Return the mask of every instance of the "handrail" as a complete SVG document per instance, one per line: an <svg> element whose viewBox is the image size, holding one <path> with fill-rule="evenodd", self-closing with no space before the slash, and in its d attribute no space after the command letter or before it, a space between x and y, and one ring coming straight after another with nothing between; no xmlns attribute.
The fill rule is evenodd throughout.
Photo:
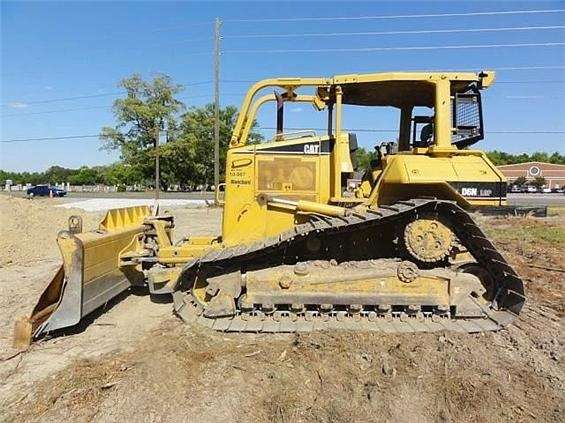
<svg viewBox="0 0 565 423"><path fill-rule="evenodd" d="M274 94L268 94L258 98L252 105L247 118L244 123L244 127L241 133L241 137L238 142L234 144L234 139L232 138L230 147L238 147L246 144L247 140L257 113L259 108L264 104L270 101L276 101L276 98ZM313 95L300 95L300 94L295 97L287 99L286 101L293 102L298 102L313 103L316 97Z"/></svg>

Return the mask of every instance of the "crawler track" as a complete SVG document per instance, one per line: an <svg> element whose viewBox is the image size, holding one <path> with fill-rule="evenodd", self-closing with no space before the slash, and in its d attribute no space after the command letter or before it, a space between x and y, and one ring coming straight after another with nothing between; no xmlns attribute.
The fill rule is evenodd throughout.
<svg viewBox="0 0 565 423"><path fill-rule="evenodd" d="M311 220L279 235L253 244L237 246L214 251L188 262L183 269L183 275L187 276L194 271L243 268L263 262L268 263L270 257L291 250L309 235L329 235L334 239L354 233L376 233L387 224L433 213L447 223L463 246L468 250L480 266L487 271L493 282L491 306L483 309L484 318L454 318L447 312L430 311L411 314L399 311L384 315L370 309L365 309L353 314L346 311L335 311L324 313L313 310L297 314L281 309L267 315L259 311L243 312L239 310L234 317L208 318L203 315L204 308L193 296L190 290L174 292L174 310L185 322L196 322L216 330L246 332L291 332L332 329L392 332L431 332L445 330L464 332L476 332L498 330L513 321L519 313L525 301L522 281L482 231L467 213L453 202L431 199L416 199L396 203L390 206L368 209L365 213L339 218L324 217Z"/></svg>

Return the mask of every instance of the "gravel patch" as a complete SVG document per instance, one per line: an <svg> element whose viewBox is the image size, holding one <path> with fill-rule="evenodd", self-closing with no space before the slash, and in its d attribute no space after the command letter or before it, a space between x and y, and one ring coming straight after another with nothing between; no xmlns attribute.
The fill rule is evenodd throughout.
<svg viewBox="0 0 565 423"><path fill-rule="evenodd" d="M149 199L115 198L93 198L95 199L82 200L74 202L61 204L56 207L65 208L76 208L91 212L98 211L103 211L111 209L146 205L151 206L155 206L155 199ZM160 207L175 208L196 208L209 206L210 202L206 200L182 199L163 199L159 201Z"/></svg>

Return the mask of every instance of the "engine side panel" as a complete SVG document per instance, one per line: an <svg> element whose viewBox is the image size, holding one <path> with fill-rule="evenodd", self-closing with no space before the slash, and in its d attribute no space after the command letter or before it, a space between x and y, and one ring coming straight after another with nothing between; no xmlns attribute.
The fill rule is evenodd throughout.
<svg viewBox="0 0 565 423"><path fill-rule="evenodd" d="M379 204L389 204L402 199L413 198L420 196L430 196L457 201L462 207L477 206L497 206L506 204L506 179L482 152L476 151L455 151L451 154L434 156L426 154L401 153L387 157L386 165L373 196Z"/></svg>
<svg viewBox="0 0 565 423"><path fill-rule="evenodd" d="M291 210L280 208L269 208L256 199L260 194L293 200L305 200L327 204L330 196L330 158L333 144L328 138L312 137L305 137L294 140L274 142L229 149L227 159L226 182L226 198L223 217L223 242L228 246L276 235L291 228L297 223L296 216Z"/></svg>

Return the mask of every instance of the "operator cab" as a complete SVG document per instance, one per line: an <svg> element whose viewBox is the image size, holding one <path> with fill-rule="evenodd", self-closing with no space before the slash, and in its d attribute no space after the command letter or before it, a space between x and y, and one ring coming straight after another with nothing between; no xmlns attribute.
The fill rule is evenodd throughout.
<svg viewBox="0 0 565 423"><path fill-rule="evenodd" d="M273 138L264 145L254 147L255 154L277 154L258 159L258 162L285 162L284 168L296 172L298 159L313 164L312 177L311 192L318 197L314 182L322 177L322 168L330 182L330 202L338 203L346 193L351 179L364 169L373 173L373 181L395 155L415 154L419 155L463 149L482 139L484 134L480 90L490 85L495 75L490 73L393 73L341 75L331 78L284 78L260 81L246 95L229 147L241 147L247 143L259 109L267 102L276 102L276 132ZM301 128L305 119L293 112L289 117L290 123L284 121L285 105L289 103L308 103L315 111L317 123L309 127ZM366 143L367 132L390 132L391 124L396 120L398 130L375 150L367 154L358 146ZM283 184L291 191L300 184L296 181ZM263 89L273 90L266 94L255 96ZM304 111L301 107L293 106L289 111ZM349 128L362 127L361 132ZM354 116L358 110L360 119Z"/></svg>

